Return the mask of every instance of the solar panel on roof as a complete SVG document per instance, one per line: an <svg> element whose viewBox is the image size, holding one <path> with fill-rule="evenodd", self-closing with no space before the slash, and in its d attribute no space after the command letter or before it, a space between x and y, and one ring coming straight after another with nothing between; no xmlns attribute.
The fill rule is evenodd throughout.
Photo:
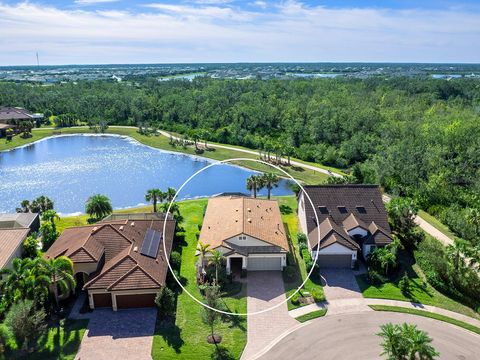
<svg viewBox="0 0 480 360"><path fill-rule="evenodd" d="M162 239L162 233L158 232L153 229L147 229L142 246L140 253L143 255L153 258L157 257L158 250Z"/></svg>

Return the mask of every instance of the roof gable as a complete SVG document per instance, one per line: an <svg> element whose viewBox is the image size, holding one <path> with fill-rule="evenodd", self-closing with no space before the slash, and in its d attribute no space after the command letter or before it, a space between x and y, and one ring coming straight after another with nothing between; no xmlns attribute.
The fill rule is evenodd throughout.
<svg viewBox="0 0 480 360"><path fill-rule="evenodd" d="M136 266L130 270L108 287L108 290L116 290L139 289L157 288L162 285L156 281L146 272L138 266Z"/></svg>

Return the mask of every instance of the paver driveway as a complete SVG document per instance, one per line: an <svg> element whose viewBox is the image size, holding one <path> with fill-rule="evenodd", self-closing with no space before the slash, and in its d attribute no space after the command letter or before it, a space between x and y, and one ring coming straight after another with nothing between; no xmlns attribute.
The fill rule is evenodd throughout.
<svg viewBox="0 0 480 360"><path fill-rule="evenodd" d="M242 356L242 360L247 360L251 359L278 337L284 333L300 325L288 313L288 309L286 303L276 308L260 314L248 316L247 344ZM281 271L259 271L257 272L249 272L247 279L247 307L249 313L255 312L270 308L286 299Z"/></svg>
<svg viewBox="0 0 480 360"><path fill-rule="evenodd" d="M327 301L334 300L343 299L362 298L362 295L355 278L354 272L350 269L332 268L321 269L320 273L322 278L322 284Z"/></svg>
<svg viewBox="0 0 480 360"><path fill-rule="evenodd" d="M111 360L118 359L127 360L131 359L145 360L151 360L151 349L156 319L157 309L142 309L120 310L117 312L107 309L96 309L90 316L90 321L76 357L79 360Z"/></svg>

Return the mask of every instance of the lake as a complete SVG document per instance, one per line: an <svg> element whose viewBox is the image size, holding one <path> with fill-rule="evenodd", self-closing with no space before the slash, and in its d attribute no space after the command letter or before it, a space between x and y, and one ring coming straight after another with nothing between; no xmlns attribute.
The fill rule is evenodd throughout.
<svg viewBox="0 0 480 360"><path fill-rule="evenodd" d="M84 212L85 201L93 194L105 194L110 198L115 209L145 205L145 193L147 189L158 188L164 191L169 187L179 188L191 175L210 164L211 160L156 149L143 145L128 137L72 135L48 138L30 145L0 154L0 212L13 212L23 199L31 200L41 195L46 195L54 201L56 211L64 215ZM194 178L182 190L177 199L187 199L208 196L224 192L241 192L248 193L245 187L246 179L255 172L234 165L220 164L209 168ZM292 193L286 180L281 180L280 185L272 193L276 195L287 195ZM266 189L260 193L266 195Z"/></svg>

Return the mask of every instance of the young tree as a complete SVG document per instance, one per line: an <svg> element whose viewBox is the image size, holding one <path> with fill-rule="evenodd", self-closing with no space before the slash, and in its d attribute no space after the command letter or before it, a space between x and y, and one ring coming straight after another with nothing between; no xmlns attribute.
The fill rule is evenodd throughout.
<svg viewBox="0 0 480 360"><path fill-rule="evenodd" d="M109 215L113 212L112 206L110 200L106 195L97 194L92 196L87 200L85 209L87 214L89 214L93 219L99 220Z"/></svg>
<svg viewBox="0 0 480 360"><path fill-rule="evenodd" d="M220 251L216 250L212 250L214 251L210 251L212 255L209 259L209 264L214 266L215 268L215 285L219 285L218 280L218 270L219 266L221 266L223 258L223 254Z"/></svg>
<svg viewBox="0 0 480 360"><path fill-rule="evenodd" d="M176 189L172 187L168 187L166 193L166 199L168 202L172 202L176 195Z"/></svg>
<svg viewBox="0 0 480 360"><path fill-rule="evenodd" d="M264 185L267 188L268 194L267 196L269 200L271 197L271 191L274 187L278 187L278 184L280 180L280 178L276 175L272 173L265 173L262 177L262 181Z"/></svg>
<svg viewBox="0 0 480 360"><path fill-rule="evenodd" d="M416 246L419 240L418 235L415 233L416 229L415 218L419 209L412 200L408 198L394 198L387 203L386 206L388 213L390 224L399 238L400 238L405 246L410 249Z"/></svg>
<svg viewBox="0 0 480 360"><path fill-rule="evenodd" d="M161 315L168 316L173 316L175 313L175 296L174 292L167 287L162 287L158 294L157 294L155 298L155 302Z"/></svg>
<svg viewBox="0 0 480 360"><path fill-rule="evenodd" d="M33 301L29 300L23 300L14 304L13 304L5 318L5 323L13 334L22 349L27 350L32 342L34 340L41 335L46 328L46 315L44 309L37 311L36 312Z"/></svg>
<svg viewBox="0 0 480 360"><path fill-rule="evenodd" d="M42 245L43 251L45 251L49 249L51 245L55 242L59 235L59 234L55 229L53 225L49 222L43 222L41 226L39 231L40 231L42 241Z"/></svg>
<svg viewBox="0 0 480 360"><path fill-rule="evenodd" d="M205 265L205 255L211 251L209 249L210 245L208 244L204 244L200 242L199 242L197 248L200 254L200 259L201 269L203 272Z"/></svg>
<svg viewBox="0 0 480 360"><path fill-rule="evenodd" d="M157 202L161 202L166 198L166 194L159 189L151 189L149 190L148 190L145 196L145 200L153 203L153 209L156 214L157 211Z"/></svg>
<svg viewBox="0 0 480 360"><path fill-rule="evenodd" d="M216 310L212 310L218 308L219 301L220 297L220 289L218 285L212 285L206 287L205 291L205 295L206 303L210 308L204 307L203 312L203 319L204 323L210 327L211 332L209 337L215 344L219 342L219 336L214 333L214 328L218 318L220 314Z"/></svg>
<svg viewBox="0 0 480 360"><path fill-rule="evenodd" d="M60 218L56 211L52 209L50 209L43 212L42 216L42 220L50 222L51 225L54 232L56 233L56 227L55 220L59 220Z"/></svg>

